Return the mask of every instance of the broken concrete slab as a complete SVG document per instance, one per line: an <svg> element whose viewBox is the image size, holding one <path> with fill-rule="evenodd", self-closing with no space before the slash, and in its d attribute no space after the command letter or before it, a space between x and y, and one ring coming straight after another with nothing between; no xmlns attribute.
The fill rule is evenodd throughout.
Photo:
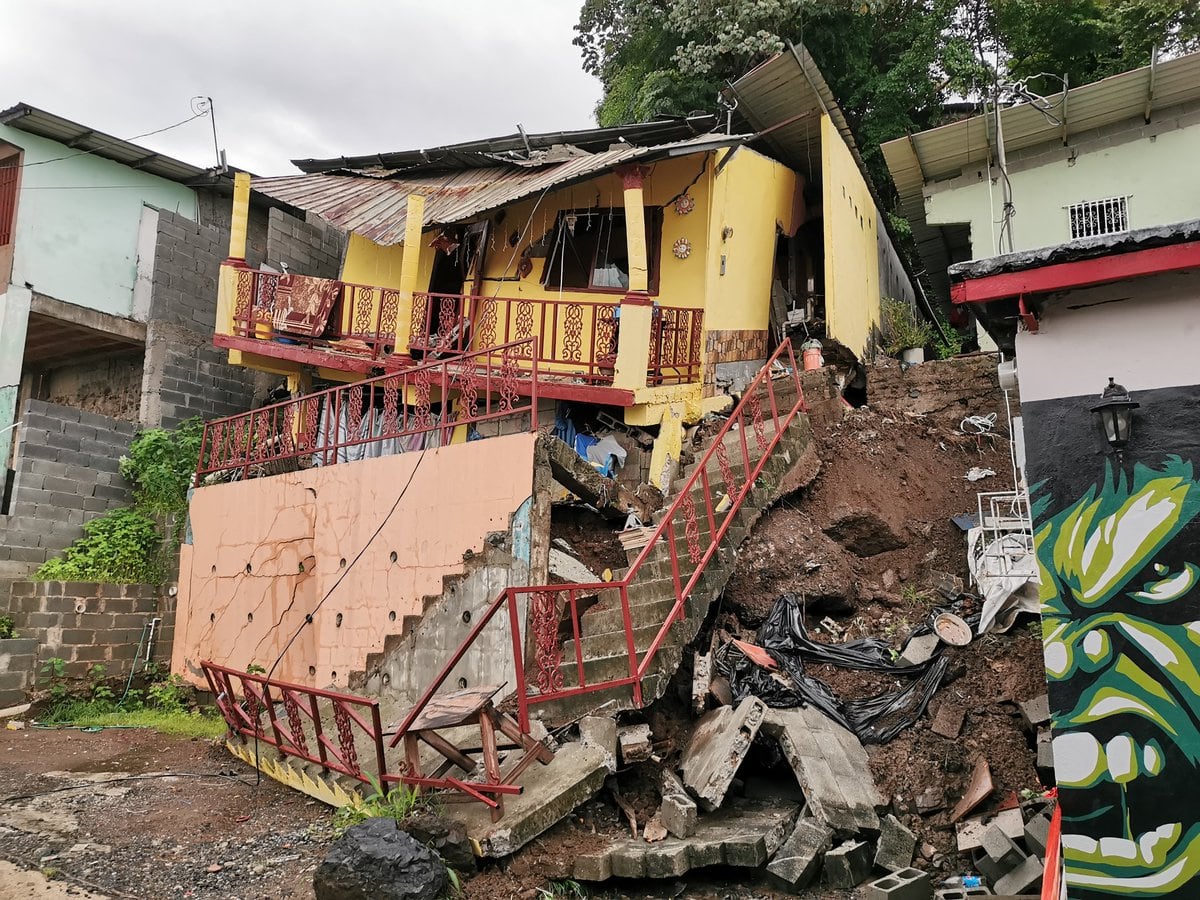
<svg viewBox="0 0 1200 900"><path fill-rule="evenodd" d="M766 868L769 879L781 888L790 892L797 893L811 884L819 872L824 855L831 847L834 830L811 819L801 819L781 846Z"/></svg>
<svg viewBox="0 0 1200 900"><path fill-rule="evenodd" d="M765 716L764 731L778 741L803 790L813 816L821 823L846 833L879 829L878 808L886 804L875 785L866 752L857 737L813 707L793 709L770 709Z"/></svg>
<svg viewBox="0 0 1200 900"><path fill-rule="evenodd" d="M927 873L907 866L867 885L864 890L864 900L930 900L932 893L931 877Z"/></svg>
<svg viewBox="0 0 1200 900"><path fill-rule="evenodd" d="M621 727L618 731L618 743L622 762L626 764L648 760L652 753L651 733L650 726L646 724L637 724Z"/></svg>
<svg viewBox="0 0 1200 900"><path fill-rule="evenodd" d="M565 488L592 505L603 515L610 518L624 518L631 510L643 521L650 521L653 513L662 506L663 498L661 491L648 484L641 484L634 491L612 479L603 476L587 461L583 459L566 443L550 435L539 435L538 450L544 453L554 479Z"/></svg>
<svg viewBox="0 0 1200 900"><path fill-rule="evenodd" d="M674 773L665 769L662 773L660 817L669 832L676 837L683 838L689 837L695 831L698 817L698 810L696 805L687 793L683 784Z"/></svg>
<svg viewBox="0 0 1200 900"><path fill-rule="evenodd" d="M752 868L760 867L779 850L799 810L796 804L763 802L730 798L718 811L701 818L694 834L685 839L671 837L649 845L644 840L625 837L613 839L603 848L576 858L571 876L580 881L603 881L611 877L638 878L675 878L692 869L715 865Z"/></svg>
<svg viewBox="0 0 1200 900"><path fill-rule="evenodd" d="M565 582L576 584L593 584L600 581L600 576L571 555L553 546L549 551L549 573L560 578Z"/></svg>
<svg viewBox="0 0 1200 900"><path fill-rule="evenodd" d="M915 835L894 816L889 814L880 819L880 835L874 859L875 866L891 872L909 868L912 863L916 845Z"/></svg>
<svg viewBox="0 0 1200 900"><path fill-rule="evenodd" d="M608 775L602 752L595 747L574 742L563 745L550 766L535 765L526 770L521 779L523 793L505 797L504 817L498 822L492 823L488 808L481 803L447 804L446 817L464 824L477 856L500 857L514 853L597 793Z"/></svg>
<svg viewBox="0 0 1200 900"><path fill-rule="evenodd" d="M712 654L695 652L693 663L693 681L692 694L693 712L696 716L700 716L704 713L707 703L712 674Z"/></svg>
<svg viewBox="0 0 1200 900"><path fill-rule="evenodd" d="M617 749L618 731L615 719L599 716L585 716L578 722L580 742L586 746L594 747L602 752L606 767L611 775L617 772Z"/></svg>
<svg viewBox="0 0 1200 900"><path fill-rule="evenodd" d="M735 708L724 707L711 711L701 718L683 755L682 766L684 783L705 810L712 811L720 806L742 762L761 726L767 709L762 701L754 697L748 697Z"/></svg>
<svg viewBox="0 0 1200 900"><path fill-rule="evenodd" d="M958 737L961 732L964 722L966 712L964 708L948 701L944 701L940 705L931 725L931 731L943 737L954 739Z"/></svg>
<svg viewBox="0 0 1200 900"><path fill-rule="evenodd" d="M868 878L872 869L871 848L865 841L848 840L824 854L823 879L829 886L838 889L851 890Z"/></svg>
<svg viewBox="0 0 1200 900"><path fill-rule="evenodd" d="M930 633L916 636L910 639L906 645L898 661L898 665L913 666L924 664L932 658L941 642L940 638L935 634Z"/></svg>

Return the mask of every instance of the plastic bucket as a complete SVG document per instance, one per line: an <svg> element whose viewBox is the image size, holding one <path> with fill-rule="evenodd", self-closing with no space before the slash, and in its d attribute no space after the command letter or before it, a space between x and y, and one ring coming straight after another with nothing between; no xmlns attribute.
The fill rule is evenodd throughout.
<svg viewBox="0 0 1200 900"><path fill-rule="evenodd" d="M814 339L810 339L801 345L802 355L802 368L806 371L814 370L821 368L824 362L821 351L822 349L820 342Z"/></svg>

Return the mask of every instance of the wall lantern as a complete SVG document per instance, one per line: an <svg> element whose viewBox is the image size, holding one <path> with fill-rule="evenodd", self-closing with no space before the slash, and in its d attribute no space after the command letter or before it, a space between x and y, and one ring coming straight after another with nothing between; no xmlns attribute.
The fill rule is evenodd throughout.
<svg viewBox="0 0 1200 900"><path fill-rule="evenodd" d="M1129 393L1124 386L1117 384L1111 376L1109 382L1102 393L1100 402L1090 409L1095 416L1101 432L1113 449L1119 454L1129 440L1131 433L1133 412L1140 404L1132 400Z"/></svg>

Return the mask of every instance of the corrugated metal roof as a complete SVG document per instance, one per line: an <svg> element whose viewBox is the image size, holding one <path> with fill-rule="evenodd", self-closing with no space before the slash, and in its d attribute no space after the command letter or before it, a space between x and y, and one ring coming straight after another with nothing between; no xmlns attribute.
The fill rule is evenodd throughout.
<svg viewBox="0 0 1200 900"><path fill-rule="evenodd" d="M548 190L586 180L626 162L652 160L700 152L746 142L751 136L717 134L651 147L629 147L586 155L536 169L513 166L476 167L438 175L408 175L384 178L358 174L317 174L253 179L252 189L289 205L313 213L337 227L361 235L383 246L403 242L407 200L411 193L425 196L425 224L450 224L464 221Z"/></svg>
<svg viewBox="0 0 1200 900"><path fill-rule="evenodd" d="M461 169L471 167L489 168L502 162L529 163L529 151L545 151L556 145L571 145L592 153L603 152L620 143L643 147L659 146L705 135L721 124L716 116L702 115L601 128L543 133L516 134L432 148L390 152L355 157L292 160L305 173L320 173L338 170L387 169L398 171Z"/></svg>
<svg viewBox="0 0 1200 900"><path fill-rule="evenodd" d="M1062 92L1047 98L1057 122L1051 121L1029 102L1001 110L1005 149L1009 153L1050 143L1068 143L1073 136L1141 116L1153 117L1153 112L1200 99L1200 52L1146 66L1066 91L1065 101ZM969 167L986 164L990 156L990 128L986 116L977 116L882 144L882 151L897 187L902 211L911 223L920 251L931 273L945 272L949 261L942 232L925 221L924 184L955 177Z"/></svg>
<svg viewBox="0 0 1200 900"><path fill-rule="evenodd" d="M24 103L19 104L0 112L0 123L42 137L64 144L79 152L84 152L130 166L165 179L187 184L211 175L209 171L104 133Z"/></svg>

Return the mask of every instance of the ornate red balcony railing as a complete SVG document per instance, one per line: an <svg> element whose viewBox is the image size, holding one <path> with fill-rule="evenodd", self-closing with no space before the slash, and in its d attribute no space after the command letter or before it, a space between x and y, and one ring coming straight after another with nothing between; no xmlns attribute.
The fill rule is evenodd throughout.
<svg viewBox="0 0 1200 900"><path fill-rule="evenodd" d="M530 430L537 429L537 338L530 338L483 351L435 361L344 386L331 388L205 424L197 469L196 484L214 473L239 473L242 478L274 473L286 466L331 465L368 455L381 455L448 443L455 428L522 413L530 415ZM532 364L532 387L525 396L517 389Z"/></svg>
<svg viewBox="0 0 1200 900"><path fill-rule="evenodd" d="M415 293L412 308L410 351L438 358L538 336L543 373L572 376L592 384L612 383L619 336L619 304L566 300L511 298L427 293ZM678 307L655 307L649 358L648 383L653 385L698 382L700 371L703 311Z"/></svg>
<svg viewBox="0 0 1200 900"><path fill-rule="evenodd" d="M330 350L378 359L394 353L400 294L398 289L294 276L260 270L239 268L236 272L232 333L236 336ZM309 298L317 298L313 304L293 310L287 302L281 301L280 284L285 277L292 283L311 288ZM327 292L324 309L313 308L321 299L323 292Z"/></svg>

